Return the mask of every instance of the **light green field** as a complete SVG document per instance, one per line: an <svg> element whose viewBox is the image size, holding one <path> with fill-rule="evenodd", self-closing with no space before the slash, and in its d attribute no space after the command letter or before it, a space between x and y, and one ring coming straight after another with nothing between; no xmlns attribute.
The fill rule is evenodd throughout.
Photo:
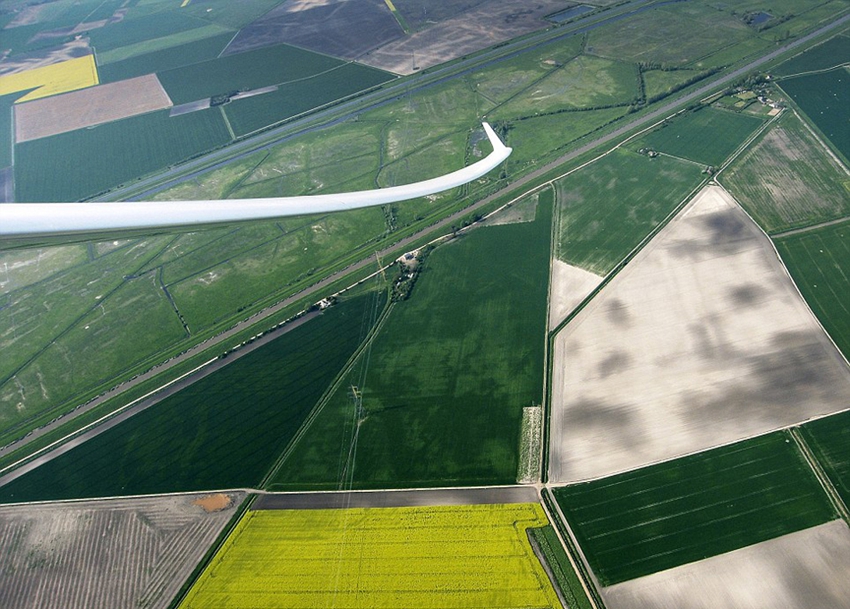
<svg viewBox="0 0 850 609"><path fill-rule="evenodd" d="M493 112L492 115L497 118L522 117L555 112L566 109L587 109L620 105L626 105L639 97L638 85L639 76L634 65L582 54L563 66L552 71Z"/></svg>
<svg viewBox="0 0 850 609"><path fill-rule="evenodd" d="M782 117L762 138L735 161L719 179L762 227L770 234L850 216L850 174L830 155L825 147L793 112L787 111Z"/></svg>
<svg viewBox="0 0 850 609"><path fill-rule="evenodd" d="M721 12L702 3L679 3L644 11L638 15L590 32L587 51L605 57L622 61L656 62L673 66L684 66L710 55L732 44L753 36L753 32L741 21L725 11Z"/></svg>
<svg viewBox="0 0 850 609"><path fill-rule="evenodd" d="M477 607L492 609L525 607L560 608L559 600L529 543L525 529L548 524L539 504L512 504L432 507L293 510L254 510L246 514L179 607L185 609L201 607L271 609L294 607L398 608L441 607L447 609Z"/></svg>
<svg viewBox="0 0 850 609"><path fill-rule="evenodd" d="M557 182L557 194L560 213L557 249L557 258L600 275L607 274L684 200L687 196L705 177L697 165L669 157L658 157L654 159L620 148L584 169Z"/></svg>
<svg viewBox="0 0 850 609"><path fill-rule="evenodd" d="M573 36L562 40L547 44L511 59L500 62L472 74L470 78L480 94L495 103L503 103L535 82L553 72L581 53L584 39L580 36Z"/></svg>
<svg viewBox="0 0 850 609"><path fill-rule="evenodd" d="M646 98L649 102L663 97L708 73L697 70L651 70L642 72Z"/></svg>
<svg viewBox="0 0 850 609"><path fill-rule="evenodd" d="M792 277L806 300L833 340L846 357L850 357L850 301L847 297L850 286L850 219L841 222L774 239L775 244Z"/></svg>

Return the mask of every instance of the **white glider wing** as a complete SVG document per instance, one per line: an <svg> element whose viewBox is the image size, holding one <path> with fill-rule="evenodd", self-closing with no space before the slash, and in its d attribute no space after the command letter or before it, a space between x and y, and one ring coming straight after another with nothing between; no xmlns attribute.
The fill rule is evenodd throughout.
<svg viewBox="0 0 850 609"><path fill-rule="evenodd" d="M483 159L457 171L435 178L406 185L356 192L259 199L236 199L204 201L74 203L0 203L0 247L25 247L29 244L66 240L80 240L89 235L154 232L165 229L201 227L239 221L255 220L356 209L416 198L444 191L470 182L493 170L511 154L512 150L504 145L486 121L482 126L494 150Z"/></svg>

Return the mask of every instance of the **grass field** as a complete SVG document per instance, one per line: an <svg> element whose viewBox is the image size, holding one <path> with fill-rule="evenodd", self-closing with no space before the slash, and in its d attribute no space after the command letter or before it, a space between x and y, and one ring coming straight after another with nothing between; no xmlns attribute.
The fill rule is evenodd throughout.
<svg viewBox="0 0 850 609"><path fill-rule="evenodd" d="M850 104L850 74L846 68L839 68L826 72L784 79L779 83L782 88L843 156L845 163L850 159L850 121L848 115Z"/></svg>
<svg viewBox="0 0 850 609"><path fill-rule="evenodd" d="M12 125L13 121L12 115L14 111L13 105L19 94L0 95L0 168L9 167L12 163L12 153L14 145L14 137Z"/></svg>
<svg viewBox="0 0 850 609"><path fill-rule="evenodd" d="M225 106L225 112L237 136L243 136L273 124L383 83L393 78L391 74L348 62L329 71L292 83L279 85L276 91L232 101Z"/></svg>
<svg viewBox="0 0 850 609"><path fill-rule="evenodd" d="M227 143L230 138L220 112L214 108L170 118L168 110L133 117L98 126L22 143L16 147L15 179L17 200L46 202L57 201L74 201L95 195L103 191Z"/></svg>
<svg viewBox="0 0 850 609"><path fill-rule="evenodd" d="M801 427L805 439L838 492L845 505L850 505L850 411L809 422Z"/></svg>
<svg viewBox="0 0 850 609"><path fill-rule="evenodd" d="M608 273L699 184L703 177L698 166L680 160L667 157L650 158L620 148L578 173L567 177L556 183L560 214L557 249L557 257L563 261L601 275Z"/></svg>
<svg viewBox="0 0 850 609"><path fill-rule="evenodd" d="M785 433L776 433L740 443L599 480L555 490L555 494L594 572L604 587L726 552L826 522L835 517L832 506L794 444Z"/></svg>
<svg viewBox="0 0 850 609"><path fill-rule="evenodd" d="M642 72L645 96L648 101L652 101L663 97L690 82L700 78L702 76L707 76L709 72L697 70L649 70Z"/></svg>
<svg viewBox="0 0 850 609"><path fill-rule="evenodd" d="M382 607L442 607L448 609L483 606L491 609L525 607L553 608L561 605L526 536L526 528L547 524L545 516L538 504L513 504L395 508L369 508L330 510L255 510L247 513L179 606L183 609L214 606L223 609L250 606L254 608L315 607L375 608Z"/></svg>
<svg viewBox="0 0 850 609"><path fill-rule="evenodd" d="M177 393L0 488L0 500L10 502L140 494L256 486L291 439L315 403L359 343L382 302L382 296L372 293L344 302Z"/></svg>
<svg viewBox="0 0 850 609"><path fill-rule="evenodd" d="M179 39L160 40L158 45L153 44L154 41L147 41L137 44L145 47L129 46L120 48L98 56L98 63L99 74L102 82L114 82L146 74L165 71L213 59L220 54L234 35L231 31L212 33L205 28L200 28L181 34ZM203 38L192 40L186 40L189 33L204 34ZM108 62L105 61L104 55L112 60Z"/></svg>
<svg viewBox="0 0 850 609"><path fill-rule="evenodd" d="M850 219L840 223L815 229L773 240L783 261L804 297L830 336L846 357L850 358L850 303L847 298L850 273Z"/></svg>
<svg viewBox="0 0 850 609"><path fill-rule="evenodd" d="M91 46L96 49L98 56L109 51L134 45L137 50L144 53L146 42L208 26L208 21L197 19L180 12L168 11L160 11L150 14L124 20L111 24L106 27L92 30L89 34ZM124 59L132 54L125 53ZM156 50L155 46L146 50ZM118 57L110 60L115 61Z"/></svg>
<svg viewBox="0 0 850 609"><path fill-rule="evenodd" d="M555 112L566 109L595 108L619 105L627 105L639 97L639 75L635 65L587 55L580 55L563 66L553 70L537 81L493 112L493 116L498 118L531 116Z"/></svg>
<svg viewBox="0 0 850 609"><path fill-rule="evenodd" d="M850 38L846 35L840 35L830 39L824 43L810 49L777 66L773 71L777 76L788 76L807 72L832 68L843 63L850 62Z"/></svg>
<svg viewBox="0 0 850 609"><path fill-rule="evenodd" d="M93 54L72 59L50 65L35 68L14 74L0 76L0 95L4 96L13 93L31 91L17 99L17 103L28 101L80 89L98 84L98 76Z"/></svg>
<svg viewBox="0 0 850 609"><path fill-rule="evenodd" d="M752 36L752 32L739 19L724 11L719 11L702 3L690 3L664 6L645 11L628 19L616 22L591 32L587 45L587 51L613 59L662 63L671 66L685 66L695 63L733 43L741 41Z"/></svg>
<svg viewBox="0 0 850 609"><path fill-rule="evenodd" d="M766 134L735 161L719 179L729 188L753 218L770 234L832 220L850 215L850 174L830 156L819 141L794 113L786 112Z"/></svg>
<svg viewBox="0 0 850 609"><path fill-rule="evenodd" d="M691 160L695 162L718 167L754 131L763 123L762 119L749 115L711 108L702 108L681 115L657 129L640 138L631 145L634 149L649 147L659 152Z"/></svg>
<svg viewBox="0 0 850 609"><path fill-rule="evenodd" d="M270 485L270 489L360 487L504 484L516 481L523 407L541 403L551 204L541 199L534 222L479 229L431 253L409 299L395 304L382 330L298 444ZM363 395L360 414L352 400L352 385Z"/></svg>
<svg viewBox="0 0 850 609"><path fill-rule="evenodd" d="M379 207L317 217L313 216L283 220L277 223L250 225L195 252L185 261L179 259L163 269L166 284L190 327L194 331L210 328L273 293L281 293L296 282L301 281L340 259L356 248L385 233L386 225L383 213Z"/></svg>
<svg viewBox="0 0 850 609"><path fill-rule="evenodd" d="M343 65L339 60L286 45L269 47L214 59L161 72L158 76L175 105L237 91L254 89L309 79ZM363 72L378 72L369 68L362 68Z"/></svg>

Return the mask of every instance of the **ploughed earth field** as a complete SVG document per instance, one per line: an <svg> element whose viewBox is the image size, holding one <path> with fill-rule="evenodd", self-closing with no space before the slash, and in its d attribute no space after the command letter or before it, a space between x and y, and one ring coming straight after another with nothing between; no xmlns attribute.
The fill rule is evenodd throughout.
<svg viewBox="0 0 850 609"><path fill-rule="evenodd" d="M720 187L708 186L556 336L554 351L550 481L567 483L601 477L717 446L845 409L850 402L850 370L791 282L768 238Z"/></svg>

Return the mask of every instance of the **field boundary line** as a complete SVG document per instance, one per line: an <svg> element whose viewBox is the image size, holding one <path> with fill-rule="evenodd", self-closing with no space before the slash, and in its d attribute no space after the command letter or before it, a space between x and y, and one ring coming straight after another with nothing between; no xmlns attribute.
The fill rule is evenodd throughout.
<svg viewBox="0 0 850 609"><path fill-rule="evenodd" d="M802 435L799 427L790 427L788 431L814 475L835 509L843 520L850 526L850 512L832 482L815 455Z"/></svg>
<svg viewBox="0 0 850 609"><path fill-rule="evenodd" d="M572 568L576 574L591 605L595 609L606 609L599 591L601 587L586 559L561 509L550 488L546 485L541 492L541 505L568 557Z"/></svg>
<svg viewBox="0 0 850 609"><path fill-rule="evenodd" d="M846 165L822 139L818 133L810 126L808 120L804 119L797 110L796 108L791 108L794 115L799 119L802 124L816 140L818 143L827 153L844 171L846 175L850 175L850 170Z"/></svg>

